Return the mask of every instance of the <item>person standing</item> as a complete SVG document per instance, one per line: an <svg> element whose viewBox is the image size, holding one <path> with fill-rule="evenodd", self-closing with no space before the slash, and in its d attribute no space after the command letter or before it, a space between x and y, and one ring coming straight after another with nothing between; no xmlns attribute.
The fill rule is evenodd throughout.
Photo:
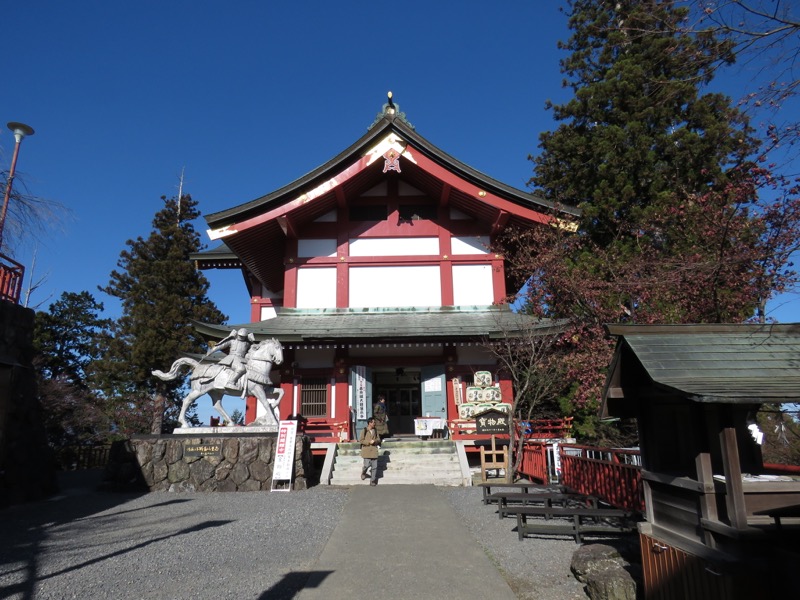
<svg viewBox="0 0 800 600"><path fill-rule="evenodd" d="M363 461L361 476L362 481L367 478L367 471L371 469L370 476L370 485L373 486L377 485L378 458L378 446L380 439L376 431L375 418L371 416L367 422L367 427L362 430L359 439L361 446L361 454Z"/></svg>
<svg viewBox="0 0 800 600"><path fill-rule="evenodd" d="M380 439L382 439L389 436L388 417L386 406L386 400L383 394L378 394L378 400L373 407L373 416L375 420L375 428Z"/></svg>

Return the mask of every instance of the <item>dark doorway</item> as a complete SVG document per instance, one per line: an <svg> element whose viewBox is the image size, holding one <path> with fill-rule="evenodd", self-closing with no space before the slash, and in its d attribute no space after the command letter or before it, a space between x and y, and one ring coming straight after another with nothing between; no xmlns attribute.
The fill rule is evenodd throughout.
<svg viewBox="0 0 800 600"><path fill-rule="evenodd" d="M376 389L375 398L380 394L385 395L389 420L388 426L391 434L414 434L414 418L420 416L421 402L420 384L412 384L382 385Z"/></svg>

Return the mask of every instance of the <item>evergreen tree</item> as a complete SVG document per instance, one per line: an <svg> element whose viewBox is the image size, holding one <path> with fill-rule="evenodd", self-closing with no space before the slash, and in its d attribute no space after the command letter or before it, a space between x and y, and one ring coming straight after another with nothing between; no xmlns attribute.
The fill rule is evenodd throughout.
<svg viewBox="0 0 800 600"><path fill-rule="evenodd" d="M114 400L117 425L122 432L160 432L175 424L180 405L182 381L163 381L153 376L152 370L165 368L184 353L205 353L206 344L192 326L192 320L219 324L227 319L207 297L208 281L195 267L189 257L203 248L192 222L199 216L195 201L187 194L178 199L162 197L165 207L154 216L152 233L145 239L128 240L117 264L120 270L112 271L108 286L99 289L121 300L123 313L110 334L103 338L104 357L95 364L94 380L107 397Z"/></svg>
<svg viewBox="0 0 800 600"><path fill-rule="evenodd" d="M725 184L727 169L739 163L756 148L746 120L725 95L699 92L712 79L715 63L734 61L730 43L720 42L711 33L700 35L681 34L679 26L689 10L663 0L571 0L569 20L572 37L558 46L572 53L561 61L564 83L574 91L574 98L561 105L549 105L557 121L563 122L556 131L543 133L540 138L541 154L534 159L535 167L532 181L549 199L583 208L582 232L598 244L633 243L642 233L653 234L647 227L648 220L675 200L675 192L696 193Z"/></svg>
<svg viewBox="0 0 800 600"><path fill-rule="evenodd" d="M35 317L34 345L36 352L34 363L37 373L39 397L43 410L44 422L50 444L55 448L105 440L109 432L109 425L105 413L102 399L88 387L86 371L90 364L100 356L96 341L99 335L111 325L111 321L100 317L104 307L90 293L84 291L79 293L66 292L45 311L37 312Z"/></svg>

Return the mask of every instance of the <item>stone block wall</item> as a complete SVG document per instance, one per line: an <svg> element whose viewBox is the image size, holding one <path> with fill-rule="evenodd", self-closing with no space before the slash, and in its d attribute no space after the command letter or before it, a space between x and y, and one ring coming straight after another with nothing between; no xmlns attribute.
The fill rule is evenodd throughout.
<svg viewBox="0 0 800 600"><path fill-rule="evenodd" d="M57 483L53 457L47 442L37 390L36 376L33 366L33 341L34 311L5 300L0 300L0 506L42 499L57 492Z"/></svg>
<svg viewBox="0 0 800 600"><path fill-rule="evenodd" d="M117 491L186 491L209 492L264 491L271 490L277 434L222 434L213 436L192 437L184 435L136 436L129 440L117 442L112 446L104 480L104 488ZM292 488L296 490L308 488L313 469L309 438L297 436ZM198 455L197 448L202 448L202 455Z"/></svg>

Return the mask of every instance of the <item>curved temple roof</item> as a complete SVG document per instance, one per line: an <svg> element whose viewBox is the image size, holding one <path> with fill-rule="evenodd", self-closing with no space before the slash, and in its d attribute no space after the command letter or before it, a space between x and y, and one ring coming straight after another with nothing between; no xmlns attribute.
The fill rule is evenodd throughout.
<svg viewBox="0 0 800 600"><path fill-rule="evenodd" d="M269 194L229 209L206 216L211 239L224 241L229 253L239 258L244 266L270 290L279 291L283 285L283 263L287 233L346 203L351 198L373 187L386 176L396 176L443 204L451 206L489 225L496 231L511 224L527 228L536 222L562 224L580 213L576 208L556 205L531 193L519 190L493 179L450 156L418 134L394 105L386 104L367 133L337 156L300 178ZM212 251L193 256L205 268L235 265L219 262L221 256ZM395 151L401 166L401 173L384 172L384 157Z"/></svg>

